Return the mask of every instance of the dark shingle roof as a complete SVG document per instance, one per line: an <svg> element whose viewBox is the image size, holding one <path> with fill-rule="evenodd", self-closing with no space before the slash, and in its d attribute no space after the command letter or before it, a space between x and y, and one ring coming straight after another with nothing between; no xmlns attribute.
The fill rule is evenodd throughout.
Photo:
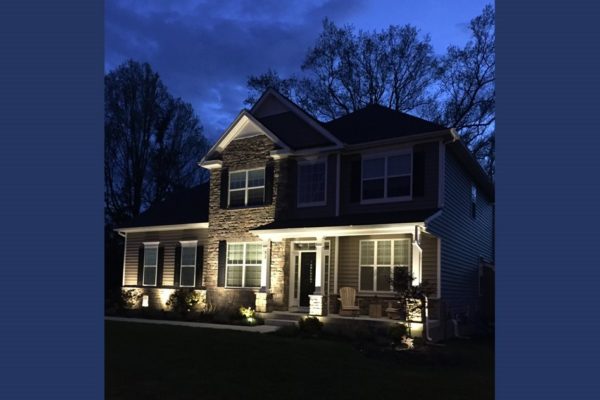
<svg viewBox="0 0 600 400"><path fill-rule="evenodd" d="M154 205L138 216L119 228L126 228L165 225L174 225L192 223L208 222L209 190L209 183L204 183L188 189L182 189L172 193L162 202Z"/></svg>
<svg viewBox="0 0 600 400"><path fill-rule="evenodd" d="M347 115L323 124L326 129L344 143L353 144L369 142L399 137L448 129L441 125L404 113L379 105L373 104Z"/></svg>
<svg viewBox="0 0 600 400"><path fill-rule="evenodd" d="M290 147L294 149L301 149L313 147L329 146L334 144L332 142L316 130L308 123L293 112L286 112L278 114L264 117L257 119L266 127Z"/></svg>
<svg viewBox="0 0 600 400"><path fill-rule="evenodd" d="M349 215L345 215L337 217L319 218L310 218L283 220L276 220L275 222L255 228L254 230L264 230L294 228L303 228L356 225L373 225L378 224L422 222L440 210L436 208L437 209L414 210L391 213L369 213Z"/></svg>

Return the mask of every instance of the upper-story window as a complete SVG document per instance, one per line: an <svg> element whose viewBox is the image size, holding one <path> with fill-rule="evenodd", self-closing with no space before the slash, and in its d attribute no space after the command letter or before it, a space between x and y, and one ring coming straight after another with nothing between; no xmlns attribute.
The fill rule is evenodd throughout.
<svg viewBox="0 0 600 400"><path fill-rule="evenodd" d="M390 201L411 199L412 177L412 152L409 150L401 153L397 153L384 155L373 155L363 157L362 166L362 200L364 203L390 200Z"/></svg>
<svg viewBox="0 0 600 400"><path fill-rule="evenodd" d="M265 201L265 169L263 168L250 170L234 171L229 174L229 199L228 203L230 207L239 207L257 205L262 205Z"/></svg>
<svg viewBox="0 0 600 400"><path fill-rule="evenodd" d="M326 205L326 173L327 169L325 160L321 160L319 161L302 161L298 163L298 206L301 207Z"/></svg>

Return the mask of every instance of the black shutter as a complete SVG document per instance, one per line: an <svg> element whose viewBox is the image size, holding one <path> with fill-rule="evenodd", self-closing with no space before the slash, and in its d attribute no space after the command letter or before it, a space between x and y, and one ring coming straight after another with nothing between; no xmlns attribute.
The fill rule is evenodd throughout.
<svg viewBox="0 0 600 400"><path fill-rule="evenodd" d="M178 287L180 286L180 282L181 260L181 244L179 243L178 242L175 248L174 277L174 281L173 286Z"/></svg>
<svg viewBox="0 0 600 400"><path fill-rule="evenodd" d="M143 282L143 276L144 256L144 247L140 246L138 250L138 265L137 284L138 286L142 286Z"/></svg>
<svg viewBox="0 0 600 400"><path fill-rule="evenodd" d="M164 246L160 246L158 249L157 271L157 279L156 286L161 288L163 279L164 255Z"/></svg>
<svg viewBox="0 0 600 400"><path fill-rule="evenodd" d="M229 184L228 173L228 169L226 168L222 168L221 171L220 194L220 209L224 209L228 208L228 190Z"/></svg>
<svg viewBox="0 0 600 400"><path fill-rule="evenodd" d="M425 186L425 151L415 151L413 154L413 181L412 196L424 196Z"/></svg>
<svg viewBox="0 0 600 400"><path fill-rule="evenodd" d="M196 263L196 287L202 287L203 265L203 246L198 245L200 246L197 246Z"/></svg>
<svg viewBox="0 0 600 400"><path fill-rule="evenodd" d="M273 198L274 173L274 166L272 162L268 162L265 168L265 200L264 204L268 205L272 204Z"/></svg>
<svg viewBox="0 0 600 400"><path fill-rule="evenodd" d="M362 166L360 157L351 161L350 168L350 202L355 203L360 202L361 196L361 181L362 175L361 170Z"/></svg>
<svg viewBox="0 0 600 400"><path fill-rule="evenodd" d="M218 267L217 286L220 287L224 287L225 285L226 260L227 244L228 243L224 240L219 241L218 263Z"/></svg>

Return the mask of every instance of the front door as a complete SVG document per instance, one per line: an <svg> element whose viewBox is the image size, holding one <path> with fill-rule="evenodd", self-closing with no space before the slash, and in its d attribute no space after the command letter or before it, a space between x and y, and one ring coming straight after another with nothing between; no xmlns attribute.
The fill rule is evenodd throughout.
<svg viewBox="0 0 600 400"><path fill-rule="evenodd" d="M300 294L299 303L300 307L309 307L309 295L314 293L315 287L316 263L316 252L302 252L300 258L300 276L299 283L300 287L299 294Z"/></svg>

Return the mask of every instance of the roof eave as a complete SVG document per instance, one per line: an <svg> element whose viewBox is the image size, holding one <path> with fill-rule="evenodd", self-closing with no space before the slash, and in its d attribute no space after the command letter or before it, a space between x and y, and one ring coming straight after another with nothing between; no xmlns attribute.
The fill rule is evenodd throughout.
<svg viewBox="0 0 600 400"><path fill-rule="evenodd" d="M209 224L208 222L200 222L196 223L177 224L169 225L163 225L145 226L131 227L115 228L114 231L121 233L129 233L146 232L150 231L154 232L159 231L167 231L185 229L204 229L208 228Z"/></svg>

